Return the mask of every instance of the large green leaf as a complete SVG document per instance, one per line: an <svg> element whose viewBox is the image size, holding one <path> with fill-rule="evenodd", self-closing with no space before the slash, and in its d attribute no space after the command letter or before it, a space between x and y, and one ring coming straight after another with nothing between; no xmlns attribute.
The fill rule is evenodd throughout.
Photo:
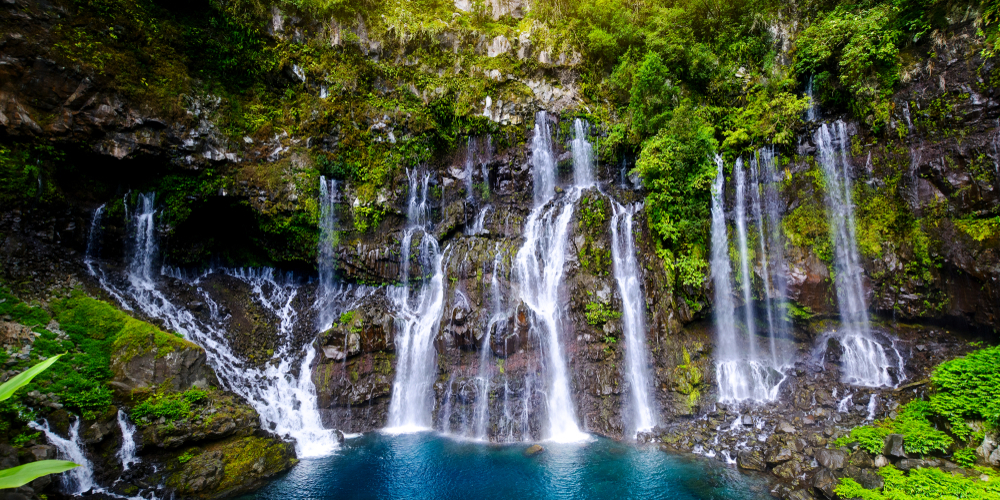
<svg viewBox="0 0 1000 500"><path fill-rule="evenodd" d="M22 486L40 477L51 474L61 473L77 467L79 465L72 462L60 460L44 460L34 462L8 469L0 470L0 489L15 488Z"/></svg>
<svg viewBox="0 0 1000 500"><path fill-rule="evenodd" d="M6 400L13 395L15 391L26 385L36 376L48 368L60 358L62 354L52 357L43 362L36 365L28 369L4 383L0 387L0 401Z"/></svg>

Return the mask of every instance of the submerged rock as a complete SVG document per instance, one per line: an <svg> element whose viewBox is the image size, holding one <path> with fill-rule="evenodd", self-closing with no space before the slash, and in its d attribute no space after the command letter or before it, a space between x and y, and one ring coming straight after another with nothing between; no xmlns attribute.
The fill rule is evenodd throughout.
<svg viewBox="0 0 1000 500"><path fill-rule="evenodd" d="M526 456L533 456L543 452L544 448L538 444L534 444L526 449L523 454Z"/></svg>

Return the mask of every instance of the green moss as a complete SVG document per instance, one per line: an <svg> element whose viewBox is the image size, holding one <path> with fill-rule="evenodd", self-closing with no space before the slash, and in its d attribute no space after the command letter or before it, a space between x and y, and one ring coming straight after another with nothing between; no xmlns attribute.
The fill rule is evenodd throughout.
<svg viewBox="0 0 1000 500"><path fill-rule="evenodd" d="M131 417L139 423L148 423L162 418L171 423L175 421L191 418L192 414L192 407L205 401L208 396L204 390L190 389L182 393L174 392L157 392L132 408Z"/></svg>
<svg viewBox="0 0 1000 500"><path fill-rule="evenodd" d="M610 309L608 304L601 302L590 302L586 304L585 318L588 324L592 326L602 326L609 321L618 320L621 316L621 312Z"/></svg>

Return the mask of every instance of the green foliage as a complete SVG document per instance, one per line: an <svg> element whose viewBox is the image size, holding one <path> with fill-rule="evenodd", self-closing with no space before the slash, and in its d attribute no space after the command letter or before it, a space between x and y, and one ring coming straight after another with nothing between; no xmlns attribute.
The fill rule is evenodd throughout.
<svg viewBox="0 0 1000 500"><path fill-rule="evenodd" d="M59 360L62 355L57 355L32 367L13 377L9 380L0 385L0 402L10 398L17 390L31 382L32 380Z"/></svg>
<svg viewBox="0 0 1000 500"><path fill-rule="evenodd" d="M52 474L58 474L72 469L79 466L73 462L58 460L42 460L7 469L0 470L0 489L17 488L29 483L40 477Z"/></svg>
<svg viewBox="0 0 1000 500"><path fill-rule="evenodd" d="M59 198L53 177L54 168L63 160L63 153L49 144L33 144L29 142L6 146L0 145L0 206L9 207L25 204L29 202L49 202Z"/></svg>
<svg viewBox="0 0 1000 500"><path fill-rule="evenodd" d="M586 304L585 317L588 324L592 326L601 326L610 321L619 319L621 316L621 312L610 309L608 305L602 302L590 302Z"/></svg>
<svg viewBox="0 0 1000 500"><path fill-rule="evenodd" d="M930 407L935 413L944 416L952 425L952 432L962 438L971 432L964 423L966 418L984 419L995 426L1000 424L1000 347L991 347L970 353L964 357L948 361L938 366L931 377L935 390L930 399Z"/></svg>
<svg viewBox="0 0 1000 500"><path fill-rule="evenodd" d="M148 424L163 418L167 422L172 422L188 418L192 413L192 406L203 402L207 397L207 392L196 389L190 389L182 393L174 392L159 392L146 399L132 409L131 417L137 421Z"/></svg>
<svg viewBox="0 0 1000 500"><path fill-rule="evenodd" d="M710 216L710 187L716 173L716 166L711 156L715 151L717 143L714 137L714 131L704 111L690 103L684 103L672 112L670 119L659 133L645 143L634 170L642 176L644 186L649 190L646 200L648 224L663 249L669 250L677 259L689 259L685 264L688 271L702 268L701 262L691 263L690 259L702 260L707 242ZM689 276L686 281L698 281Z"/></svg>
<svg viewBox="0 0 1000 500"><path fill-rule="evenodd" d="M952 457L954 462L962 467L969 468L975 466L977 458L975 448L964 448L954 452Z"/></svg>
<svg viewBox="0 0 1000 500"><path fill-rule="evenodd" d="M890 4L877 4L869 8L853 10L849 7L840 6L820 17L797 37L795 59L795 72L804 79L814 75L817 94L823 103L849 106L854 113L876 128L885 125L889 120L893 105L890 99L894 86L899 80L899 47L903 34L896 24L897 7Z"/></svg>
<svg viewBox="0 0 1000 500"><path fill-rule="evenodd" d="M180 464L184 464L188 462L196 456L200 454L199 450L195 449L192 449L187 451L181 455L176 458Z"/></svg>
<svg viewBox="0 0 1000 500"><path fill-rule="evenodd" d="M837 440L836 445L843 446L857 440L860 447L873 454L878 454L882 451L885 437L890 434L902 434L904 438L904 448L908 453L922 455L926 455L934 451L946 452L954 441L947 433L937 430L927 418L932 415L931 405L927 402L918 400L903 406L896 419L886 419L869 426L854 427L850 434Z"/></svg>
<svg viewBox="0 0 1000 500"><path fill-rule="evenodd" d="M954 225L980 243L994 238L1000 234L1000 217L985 219L960 219L954 220Z"/></svg>
<svg viewBox="0 0 1000 500"><path fill-rule="evenodd" d="M991 500L1000 497L1000 479L991 476L987 481L982 481L977 478L968 478L960 474L951 474L936 468L923 468L911 469L907 474L891 466L882 467L878 472L886 482L883 491L865 489L853 479L843 478L835 491L841 498L859 498L865 500L911 500L958 499Z"/></svg>

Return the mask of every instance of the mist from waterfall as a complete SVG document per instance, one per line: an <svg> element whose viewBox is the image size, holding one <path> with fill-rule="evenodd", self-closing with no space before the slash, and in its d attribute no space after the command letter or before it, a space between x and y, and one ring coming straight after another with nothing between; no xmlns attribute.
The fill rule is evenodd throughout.
<svg viewBox="0 0 1000 500"><path fill-rule="evenodd" d="M657 423L655 405L651 392L654 386L651 382L648 363L648 346L646 336L646 305L636 253L633 229L633 217L641 209L641 205L626 207L612 199L613 215L611 222L612 236L612 257L614 274L622 300L622 316L625 341L625 351L630 398L631 416L629 434L634 437L640 432L651 430Z"/></svg>
<svg viewBox="0 0 1000 500"><path fill-rule="evenodd" d="M826 194L825 198L832 242L834 247L835 285L841 324L839 336L844 352L842 358L843 379L848 383L873 387L894 385L889 370L892 366L882 345L875 340L870 327L863 281L863 273L857 244L849 150L849 138L846 124L839 120L830 125L823 123L814 135L817 151L817 161L824 171L826 182Z"/></svg>
<svg viewBox="0 0 1000 500"><path fill-rule="evenodd" d="M433 384L436 377L436 352L433 342L438 330L444 303L444 276L442 262L443 258L436 240L428 231L430 222L429 209L427 201L430 175L408 170L409 188L407 214L408 226L404 231L401 244L402 266L401 285L390 290L389 295L398 311L396 341L397 363L389 409L387 432L411 432L430 429L432 425L433 397ZM409 284L411 247L414 235L419 238L419 265L423 275L430 273L430 281L420 283L418 293L412 298Z"/></svg>
<svg viewBox="0 0 1000 500"><path fill-rule="evenodd" d="M532 160L534 168L535 190L535 205L525 224L524 243L518 252L515 261L522 302L532 311L532 326L541 339L547 380L546 390L547 414L547 439L560 442L573 442L585 440L590 437L581 431L577 419L569 381L568 372L560 338L564 326L559 294L564 273L570 221L581 192L580 186L574 186L558 200L554 200L556 170L546 112L539 112L534 130ZM578 169L592 170L592 165L574 162L574 179L586 178L587 174L577 172ZM582 151L584 138L578 137L582 142L575 146L580 152L579 157L586 158Z"/></svg>

